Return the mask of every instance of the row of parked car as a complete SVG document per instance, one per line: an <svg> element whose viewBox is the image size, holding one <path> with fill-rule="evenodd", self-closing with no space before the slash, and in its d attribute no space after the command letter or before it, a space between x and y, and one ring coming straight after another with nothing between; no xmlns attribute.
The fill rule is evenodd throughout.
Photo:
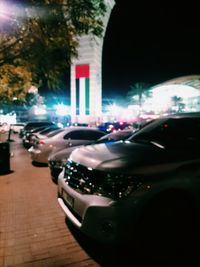
<svg viewBox="0 0 200 267"><path fill-rule="evenodd" d="M61 128L51 122L46 122L30 122L21 130L20 135L24 147L27 148L30 153L33 163L38 164L49 165L51 172L53 181L57 182L59 172L61 171L67 159L73 150L78 147L82 145L86 145L94 143L98 143L109 142L118 140L122 140L126 138L131 135L136 130L132 128L128 128L121 131L110 131L110 133L106 133L107 131L100 130L99 128L95 128L84 126L72 126L64 128Z"/></svg>
<svg viewBox="0 0 200 267"><path fill-rule="evenodd" d="M58 185L58 203L70 222L85 235L100 242L111 244L130 244L135 249L146 249L151 257L165 258L182 257L195 250L195 240L199 240L200 234L199 226L200 220L200 113L183 113L165 116L149 122L140 129L125 129L107 134L101 130L88 127L70 127L54 130L42 137L35 135L32 145L29 149L32 160L48 164L52 178Z"/></svg>

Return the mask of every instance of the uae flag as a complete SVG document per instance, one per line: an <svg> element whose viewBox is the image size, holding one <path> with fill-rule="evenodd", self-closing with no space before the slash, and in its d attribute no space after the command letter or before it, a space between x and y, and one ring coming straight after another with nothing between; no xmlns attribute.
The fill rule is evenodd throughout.
<svg viewBox="0 0 200 267"><path fill-rule="evenodd" d="M88 115L90 114L89 99L89 65L83 64L85 65L76 65L75 71L76 75L76 115Z"/></svg>

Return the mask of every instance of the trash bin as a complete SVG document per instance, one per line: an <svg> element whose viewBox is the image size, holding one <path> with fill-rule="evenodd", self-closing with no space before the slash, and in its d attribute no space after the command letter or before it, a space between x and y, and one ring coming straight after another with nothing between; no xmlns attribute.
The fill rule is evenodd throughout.
<svg viewBox="0 0 200 267"><path fill-rule="evenodd" d="M10 171L10 146L9 142L0 142L0 175L9 173Z"/></svg>

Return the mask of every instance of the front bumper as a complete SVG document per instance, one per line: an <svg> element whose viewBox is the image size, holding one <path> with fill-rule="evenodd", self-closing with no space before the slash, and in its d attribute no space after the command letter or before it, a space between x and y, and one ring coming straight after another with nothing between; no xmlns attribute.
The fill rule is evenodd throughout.
<svg viewBox="0 0 200 267"><path fill-rule="evenodd" d="M81 194L76 191L67 185L60 175L58 182L58 202L62 210L66 216L73 224L77 228L83 233L87 236L93 239L106 244L117 244L122 242L128 240L130 234L133 230L133 226L135 222L136 218L134 212L130 212L130 209L134 209L134 204L130 204L124 205L124 202L116 202L111 199L105 197L94 195L87 195Z"/></svg>

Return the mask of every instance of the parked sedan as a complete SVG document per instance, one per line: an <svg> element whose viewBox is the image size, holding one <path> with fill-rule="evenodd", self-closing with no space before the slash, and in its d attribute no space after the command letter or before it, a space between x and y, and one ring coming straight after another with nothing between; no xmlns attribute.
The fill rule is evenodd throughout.
<svg viewBox="0 0 200 267"><path fill-rule="evenodd" d="M28 151L30 152L31 156L33 162L48 164L48 158L50 155L52 153L68 147L76 146L84 144L88 144L96 140L102 136L106 134L105 133L99 130L94 128L80 127L76 126L78 127L73 126L75 127L68 127L61 129L55 131L48 135L48 137L44 139L40 139L36 140L36 142Z"/></svg>
<svg viewBox="0 0 200 267"><path fill-rule="evenodd" d="M55 124L56 125L46 126L42 126L35 128L26 131L22 139L22 142L25 148L29 148L33 145L34 145L36 139L39 139L39 137L45 138L48 134L49 133L59 129L61 128L59 127Z"/></svg>
<svg viewBox="0 0 200 267"><path fill-rule="evenodd" d="M191 248L195 248L195 240L199 240L200 234L199 226L200 222L200 113L167 116L156 120L134 134L124 142L107 143L83 146L73 151L58 179L58 203L69 221L84 234L103 243L123 243L132 245L132 252L139 248L145 251L143 255L165 259L165 257L173 258L175 256L184 257Z"/></svg>
<svg viewBox="0 0 200 267"><path fill-rule="evenodd" d="M51 177L54 182L57 183L58 177L58 176L62 170L62 169L66 163L68 158L73 150L79 147L80 146L72 146L74 147L69 147L61 150L55 153L53 153L49 156L48 161L48 165L50 169ZM119 140L124 140L131 136L134 132L134 130L132 129L126 129L124 130L119 131L112 133L106 134L95 141L94 140L92 141L96 143L113 142Z"/></svg>

